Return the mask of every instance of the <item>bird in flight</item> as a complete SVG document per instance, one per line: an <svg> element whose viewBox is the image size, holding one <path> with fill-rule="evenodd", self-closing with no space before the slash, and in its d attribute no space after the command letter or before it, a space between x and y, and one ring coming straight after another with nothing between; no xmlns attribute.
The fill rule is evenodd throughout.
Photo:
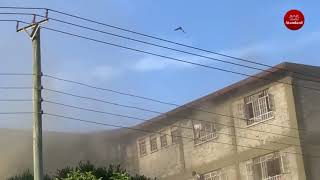
<svg viewBox="0 0 320 180"><path fill-rule="evenodd" d="M186 32L184 30L181 26L173 30L176 31L182 31L184 33Z"/></svg>

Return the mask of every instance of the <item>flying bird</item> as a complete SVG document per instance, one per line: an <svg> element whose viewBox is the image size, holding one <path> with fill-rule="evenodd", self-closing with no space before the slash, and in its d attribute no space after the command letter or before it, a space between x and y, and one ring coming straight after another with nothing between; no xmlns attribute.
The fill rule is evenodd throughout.
<svg viewBox="0 0 320 180"><path fill-rule="evenodd" d="M184 30L181 26L173 30L176 31L182 31L184 33L186 32Z"/></svg>

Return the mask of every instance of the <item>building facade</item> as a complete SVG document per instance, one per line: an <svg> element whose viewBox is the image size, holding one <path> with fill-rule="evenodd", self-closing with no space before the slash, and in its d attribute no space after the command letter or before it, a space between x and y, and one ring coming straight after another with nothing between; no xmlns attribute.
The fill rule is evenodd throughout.
<svg viewBox="0 0 320 180"><path fill-rule="evenodd" d="M320 68L316 67L289 63L283 63L272 68L204 97L199 99L135 127L147 130L151 133L138 133L131 139L132 143L128 146L127 153L130 152L135 162L135 169L137 173L160 179L179 179L184 180L193 179L192 172L196 172L205 180L315 180L320 178L320 140L320 121L318 117L320 113L320 85L316 76L320 77ZM132 152L134 148L135 156Z"/></svg>
<svg viewBox="0 0 320 180"><path fill-rule="evenodd" d="M319 180L320 174L320 67L309 66L290 63L282 63L272 68L175 109L129 129L124 128L103 132L83 134L57 133L45 133L44 140L44 159L45 169L47 173L53 172L58 168L76 164L80 160L90 160L96 164L104 165L121 163L129 172L141 174L163 180L193 180L193 171L204 180ZM28 168L32 168L32 136L31 132L17 132L6 130L0 130L0 143L1 147L0 162L0 178L8 177Z"/></svg>

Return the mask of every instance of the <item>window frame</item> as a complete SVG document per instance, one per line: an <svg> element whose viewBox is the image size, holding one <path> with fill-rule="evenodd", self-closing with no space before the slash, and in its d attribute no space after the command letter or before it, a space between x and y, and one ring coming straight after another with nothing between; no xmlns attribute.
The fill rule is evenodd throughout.
<svg viewBox="0 0 320 180"><path fill-rule="evenodd" d="M152 153L158 151L158 145L157 138L158 140L157 135L152 135L149 137L150 147L150 152ZM154 146L155 144L155 148Z"/></svg>
<svg viewBox="0 0 320 180"><path fill-rule="evenodd" d="M218 179L219 180L228 180L228 176L226 172L225 172L221 169L217 169L219 170L215 170L204 174L202 176L204 180L216 180L217 177Z"/></svg>
<svg viewBox="0 0 320 180"><path fill-rule="evenodd" d="M167 135L165 130L164 130L160 132L160 148L164 148L168 146L168 140L167 136L169 135ZM162 140L165 139L165 141ZM164 142L166 143L163 143Z"/></svg>
<svg viewBox="0 0 320 180"><path fill-rule="evenodd" d="M140 157L146 156L147 154L147 149L146 138L142 138L144 139L139 139L138 141L139 153ZM142 144L144 144L144 148L142 148ZM144 151L141 150L144 149Z"/></svg>
<svg viewBox="0 0 320 180"><path fill-rule="evenodd" d="M179 128L175 127L172 127L170 130L171 139L171 143L174 144L178 144L180 140L179 135ZM176 135L173 134L176 133Z"/></svg>
<svg viewBox="0 0 320 180"><path fill-rule="evenodd" d="M263 122L274 118L275 116L274 102L273 95L269 93L269 89L265 89L252 95L251 95L244 98L244 108L246 120L246 126L249 127Z"/></svg>
<svg viewBox="0 0 320 180"><path fill-rule="evenodd" d="M281 178L283 175L288 173L290 171L286 170L289 168L285 168L285 159L287 159L287 155L285 154L280 154L280 152L275 152L273 153L272 153L257 157L250 160L246 162L247 180L257 179L262 180L268 180L274 178ZM274 169L275 165L270 166L270 163L279 163L277 169ZM273 172L271 171L277 171L277 173Z"/></svg>
<svg viewBox="0 0 320 180"><path fill-rule="evenodd" d="M205 143L214 139L217 138L217 134L215 124L214 122L210 122L198 121L193 120L193 127L194 139L194 143L195 145L199 145ZM200 130L197 130L196 125L200 125ZM208 129L208 125L210 126Z"/></svg>

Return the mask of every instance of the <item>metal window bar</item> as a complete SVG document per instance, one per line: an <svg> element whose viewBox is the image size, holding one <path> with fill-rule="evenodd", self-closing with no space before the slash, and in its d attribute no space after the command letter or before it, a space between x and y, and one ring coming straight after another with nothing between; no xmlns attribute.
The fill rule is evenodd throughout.
<svg viewBox="0 0 320 180"><path fill-rule="evenodd" d="M167 140L167 135L165 134L163 135L161 135L160 138L161 147L166 147L168 145ZM164 132L163 131L163 133L164 133Z"/></svg>
<svg viewBox="0 0 320 180"><path fill-rule="evenodd" d="M265 178L267 179L264 180L285 180L281 177L284 177L280 174L272 177Z"/></svg>
<svg viewBox="0 0 320 180"><path fill-rule="evenodd" d="M139 144L140 155L146 155L146 141L145 140L141 140L140 139Z"/></svg>
<svg viewBox="0 0 320 180"><path fill-rule="evenodd" d="M275 153L274 153L259 157L254 159L253 162L254 163L248 163L246 164L247 174L247 179L251 179L253 173L257 173L261 175L261 180L284 180L284 174L286 174L286 170L284 170L284 163L283 159L285 158L285 155L281 155L277 152ZM271 173L273 172L269 172L268 165L268 161L270 164L270 161L277 161L275 160L279 160L279 168L281 169L275 170L280 173L275 175ZM253 171L254 169L252 168L255 164L256 165L260 166L260 169L261 173L257 172L250 172L251 170ZM247 167L251 165L252 167ZM276 162L271 162L274 163Z"/></svg>
<svg viewBox="0 0 320 180"><path fill-rule="evenodd" d="M245 104L251 104L254 117L249 119L247 123L249 125L254 124L252 123L259 122L265 120L270 119L274 117L274 113L269 106L270 106L270 102L271 100L268 93L268 90L265 90L260 93L247 97L245 97Z"/></svg>
<svg viewBox="0 0 320 180"><path fill-rule="evenodd" d="M195 136L195 144L200 144L215 138L217 137L216 130L214 126L214 123L212 123L198 122L200 123L195 125L201 126L196 128L194 126Z"/></svg>
<svg viewBox="0 0 320 180"><path fill-rule="evenodd" d="M151 152L157 151L158 150L157 143L157 137L155 136L153 137L152 135L150 138L150 148Z"/></svg>
<svg viewBox="0 0 320 180"><path fill-rule="evenodd" d="M228 177L226 172L222 172L221 170L216 170L218 171L214 171L204 174L203 176L204 180L228 180Z"/></svg>
<svg viewBox="0 0 320 180"><path fill-rule="evenodd" d="M178 129L174 128L172 129L171 130L171 136L172 144L177 144L179 141L179 133Z"/></svg>
<svg viewBox="0 0 320 180"><path fill-rule="evenodd" d="M222 180L222 175L221 177L222 174L220 170L216 171L213 171L209 173L205 174L204 175L204 180Z"/></svg>

